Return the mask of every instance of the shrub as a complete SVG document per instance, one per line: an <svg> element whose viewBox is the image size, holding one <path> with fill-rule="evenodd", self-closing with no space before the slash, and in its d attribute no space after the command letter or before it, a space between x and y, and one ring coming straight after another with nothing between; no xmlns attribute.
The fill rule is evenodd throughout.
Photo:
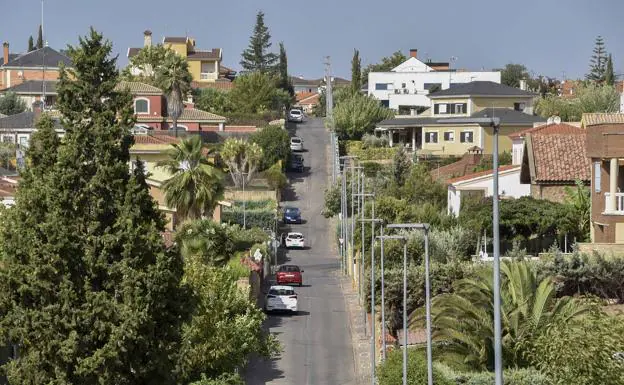
<svg viewBox="0 0 624 385"><path fill-rule="evenodd" d="M277 126L267 126L252 134L249 139L252 142L257 144L262 148L263 154L260 164L259 170L267 170L279 161L283 163L287 162L291 154L290 145L290 138L287 131Z"/></svg>
<svg viewBox="0 0 624 385"><path fill-rule="evenodd" d="M362 137L363 148L386 147L387 147L388 143L388 139L387 136L383 135L381 136L377 136L373 134L364 134Z"/></svg>
<svg viewBox="0 0 624 385"><path fill-rule="evenodd" d="M269 238L268 234L260 228L253 228L245 229L241 228L238 224L227 226L228 237L233 241L235 251L242 251L247 250L255 244L266 242Z"/></svg>
<svg viewBox="0 0 624 385"><path fill-rule="evenodd" d="M282 171L279 161L269 168L264 172L264 176L266 179L269 187L274 190L280 190L288 184L288 180L286 176Z"/></svg>
<svg viewBox="0 0 624 385"><path fill-rule="evenodd" d="M357 156L359 160L363 161L374 160L387 160L392 159L397 149L396 147L374 147L364 148L363 142L359 141L345 141L345 150L348 155L352 155Z"/></svg>
<svg viewBox="0 0 624 385"><path fill-rule="evenodd" d="M493 372L467 372L457 371L440 362L434 362L434 368L437 370L454 384L461 385L490 385L494 383L495 377ZM528 368L524 369L509 369L504 371L503 377L506 385L550 385L545 375L536 369Z"/></svg>
<svg viewBox="0 0 624 385"><path fill-rule="evenodd" d="M244 277L249 277L250 272L250 268L242 263L241 260L245 255L245 252L238 252L227 262L226 268L231 272L235 279L246 278Z"/></svg>
<svg viewBox="0 0 624 385"><path fill-rule="evenodd" d="M244 209L237 207L233 207L222 210L221 220L225 223L243 225L244 221L248 229L249 228L257 227L264 230L266 228L273 229L276 222L276 215L275 210L269 209Z"/></svg>
<svg viewBox="0 0 624 385"><path fill-rule="evenodd" d="M379 172L383 169L383 165L379 163L373 161L370 161L366 162L362 162L363 171L366 177L372 177L376 176L378 172Z"/></svg>
<svg viewBox="0 0 624 385"><path fill-rule="evenodd" d="M402 351L397 349L392 351L387 355L387 359L379 367L378 375L379 385L398 385L402 384ZM427 363L424 352L419 349L408 349L407 378L409 384L426 384L428 375L427 367ZM434 367L433 374L433 380L436 385L453 385L453 382L445 377L438 369Z"/></svg>

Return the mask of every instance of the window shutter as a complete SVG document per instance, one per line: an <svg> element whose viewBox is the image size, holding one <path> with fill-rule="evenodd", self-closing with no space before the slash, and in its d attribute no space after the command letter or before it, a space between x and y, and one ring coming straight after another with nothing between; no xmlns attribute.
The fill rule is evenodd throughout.
<svg viewBox="0 0 624 385"><path fill-rule="evenodd" d="M599 193L600 191L601 193L601 162L595 162L594 165L594 184L595 192Z"/></svg>
<svg viewBox="0 0 624 385"><path fill-rule="evenodd" d="M434 114L439 114L439 104L435 104L434 107Z"/></svg>

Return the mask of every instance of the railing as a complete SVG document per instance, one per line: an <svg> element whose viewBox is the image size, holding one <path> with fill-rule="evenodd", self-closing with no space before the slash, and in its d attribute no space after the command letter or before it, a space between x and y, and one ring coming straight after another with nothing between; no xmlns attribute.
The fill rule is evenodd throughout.
<svg viewBox="0 0 624 385"><path fill-rule="evenodd" d="M203 80L207 80L213 78L213 74L211 73L200 73L200 79Z"/></svg>
<svg viewBox="0 0 624 385"><path fill-rule="evenodd" d="M624 215L624 193L616 193L615 196L615 210L613 211L608 211L609 205L610 193L606 192L608 193L605 193L605 212L613 214L619 214Z"/></svg>

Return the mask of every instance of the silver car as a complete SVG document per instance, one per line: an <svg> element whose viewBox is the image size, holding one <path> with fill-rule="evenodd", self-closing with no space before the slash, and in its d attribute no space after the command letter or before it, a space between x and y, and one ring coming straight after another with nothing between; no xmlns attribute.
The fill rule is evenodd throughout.
<svg viewBox="0 0 624 385"><path fill-rule="evenodd" d="M291 152L292 151L303 151L303 141L301 138L297 137L292 137L290 143Z"/></svg>
<svg viewBox="0 0 624 385"><path fill-rule="evenodd" d="M297 109L291 109L288 114L288 120L291 122L303 122L303 113L301 110Z"/></svg>

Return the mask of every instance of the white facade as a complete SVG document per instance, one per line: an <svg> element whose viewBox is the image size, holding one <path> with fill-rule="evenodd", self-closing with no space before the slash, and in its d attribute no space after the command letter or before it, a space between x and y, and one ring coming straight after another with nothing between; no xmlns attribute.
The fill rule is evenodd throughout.
<svg viewBox="0 0 624 385"><path fill-rule="evenodd" d="M620 96L620 111L618 112L623 113L624 113L624 93L621 93Z"/></svg>
<svg viewBox="0 0 624 385"><path fill-rule="evenodd" d="M380 100L390 108L396 110L401 106L411 106L430 107L430 101L428 97L429 90L436 85L440 89L447 89L453 84L468 83L474 81L490 81L501 84L501 72L487 71L466 72L462 71L437 71L412 56L403 63L389 72L371 72L368 76L368 94Z"/></svg>
<svg viewBox="0 0 624 385"><path fill-rule="evenodd" d="M471 191L483 191L484 197L489 197L493 195L493 174L490 170L488 174L484 175L480 173L475 174L475 178L466 179L449 184L447 190L447 214L458 216L461 206L462 191L466 192ZM499 171L499 196L502 198L518 198L530 195L530 184L520 184L520 165L512 168L503 169Z"/></svg>
<svg viewBox="0 0 624 385"><path fill-rule="evenodd" d="M524 137L514 137L512 140L512 164L515 165L521 165L522 163L524 148Z"/></svg>

